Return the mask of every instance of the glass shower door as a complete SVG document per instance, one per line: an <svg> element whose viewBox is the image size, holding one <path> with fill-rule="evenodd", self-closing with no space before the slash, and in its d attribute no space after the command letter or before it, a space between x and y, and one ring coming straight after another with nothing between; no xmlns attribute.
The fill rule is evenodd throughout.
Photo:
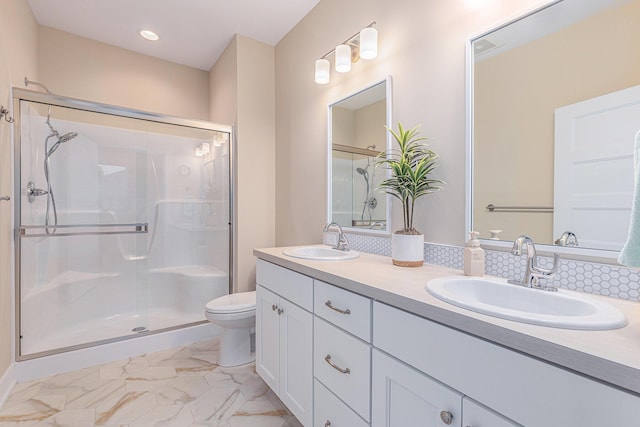
<svg viewBox="0 0 640 427"><path fill-rule="evenodd" d="M101 341L147 330L147 249L149 240L147 203L149 154L146 146L135 139L140 137L126 129L113 126L107 129L99 124L100 114L21 101L20 185L22 189L19 269L20 277L20 345L22 354L40 353L60 348L70 348L90 342Z"/></svg>
<svg viewBox="0 0 640 427"><path fill-rule="evenodd" d="M19 324L19 358L24 359L204 322L204 305L211 299L230 292L230 132L219 131L42 103L24 99L19 102L19 133L16 146L17 184L21 194L17 207L16 269Z"/></svg>

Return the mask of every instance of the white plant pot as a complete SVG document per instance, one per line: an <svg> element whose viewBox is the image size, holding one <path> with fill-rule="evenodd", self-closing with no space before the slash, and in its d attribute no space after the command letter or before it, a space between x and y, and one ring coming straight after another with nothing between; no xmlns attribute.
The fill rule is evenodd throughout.
<svg viewBox="0 0 640 427"><path fill-rule="evenodd" d="M392 236L392 260L394 265L406 267L419 267L423 265L424 261L424 234L414 235L399 234L395 233Z"/></svg>

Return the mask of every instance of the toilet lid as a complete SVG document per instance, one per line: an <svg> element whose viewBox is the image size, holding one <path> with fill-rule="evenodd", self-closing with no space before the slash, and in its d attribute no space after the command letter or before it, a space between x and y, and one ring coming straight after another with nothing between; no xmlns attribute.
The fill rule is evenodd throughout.
<svg viewBox="0 0 640 427"><path fill-rule="evenodd" d="M206 311L214 313L234 313L250 311L255 309L256 303L256 292L254 291L248 292L236 293L219 297L211 301L206 304Z"/></svg>

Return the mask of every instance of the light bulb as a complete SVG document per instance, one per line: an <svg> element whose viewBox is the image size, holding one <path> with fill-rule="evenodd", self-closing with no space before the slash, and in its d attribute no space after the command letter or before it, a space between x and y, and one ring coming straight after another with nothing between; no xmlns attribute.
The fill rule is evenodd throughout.
<svg viewBox="0 0 640 427"><path fill-rule="evenodd" d="M349 72L351 69L351 47L345 44L341 44L336 47L335 52L335 67L336 71L342 73Z"/></svg>
<svg viewBox="0 0 640 427"><path fill-rule="evenodd" d="M361 30L360 35L360 57L366 60L373 59L377 56L378 43L377 30L372 27L368 27Z"/></svg>
<svg viewBox="0 0 640 427"><path fill-rule="evenodd" d="M319 84L325 84L329 83L330 79L330 64L328 60L323 58L316 60L315 65L315 82Z"/></svg>

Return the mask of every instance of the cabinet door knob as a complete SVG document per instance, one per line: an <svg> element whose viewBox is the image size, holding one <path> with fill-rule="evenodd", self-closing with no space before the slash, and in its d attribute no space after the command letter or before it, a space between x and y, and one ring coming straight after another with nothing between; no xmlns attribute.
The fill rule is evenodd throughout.
<svg viewBox="0 0 640 427"><path fill-rule="evenodd" d="M453 421L453 417L454 418L452 413L448 411L441 411L440 413L440 417L443 423L447 425L451 425Z"/></svg>
<svg viewBox="0 0 640 427"><path fill-rule="evenodd" d="M348 315L350 314L350 310L348 309L343 310L335 307L332 304L331 300L327 300L325 303L326 306L332 310L333 310L341 314Z"/></svg>
<svg viewBox="0 0 640 427"><path fill-rule="evenodd" d="M341 368L333 362L332 362L330 354L327 354L324 359L329 365L338 371L343 374L350 374L350 369L348 368Z"/></svg>
<svg viewBox="0 0 640 427"><path fill-rule="evenodd" d="M273 306L272 304L272 311L276 311L278 308L278 306L274 304Z"/></svg>
<svg viewBox="0 0 640 427"><path fill-rule="evenodd" d="M330 421L328 420L327 420L324 425L324 427L330 427L332 425Z"/></svg>
<svg viewBox="0 0 640 427"><path fill-rule="evenodd" d="M279 307L277 311L280 316L282 314L284 310L280 308Z"/></svg>

